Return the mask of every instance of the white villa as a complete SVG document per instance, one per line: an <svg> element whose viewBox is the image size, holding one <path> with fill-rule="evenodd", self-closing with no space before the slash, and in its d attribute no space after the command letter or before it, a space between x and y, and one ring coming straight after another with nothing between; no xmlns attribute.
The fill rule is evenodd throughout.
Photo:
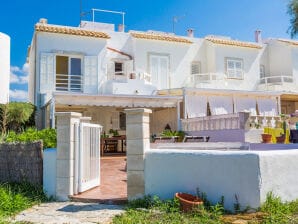
<svg viewBox="0 0 298 224"><path fill-rule="evenodd" d="M124 32L124 25L119 25L117 32L113 24L107 24L83 21L80 27L73 27L48 24L47 19L42 19L36 24L28 57L30 67L29 88L29 100L38 107L38 127L55 127L54 112L69 111L81 112L85 116L92 116L92 122L102 124L106 133L110 129L116 129L125 133L125 117L123 111L126 108L144 107L152 109L150 128L150 132L157 134L161 132L168 123L173 130L196 131L210 130L218 125L212 119L220 118L227 129L235 129L234 119L239 120L238 112L250 112L250 116L260 121L267 117L268 122L280 113L290 114L298 110L298 42L291 40L277 38L262 40L260 31L255 32L256 43L234 40L228 37L218 36L207 36L203 38L194 37L193 30L188 30L186 36L179 36L169 33L153 31L142 32L136 31Z"/></svg>

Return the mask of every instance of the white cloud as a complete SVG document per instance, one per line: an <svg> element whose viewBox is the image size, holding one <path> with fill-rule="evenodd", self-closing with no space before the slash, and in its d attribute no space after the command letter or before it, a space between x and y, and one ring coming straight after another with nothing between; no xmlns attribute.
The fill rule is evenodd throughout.
<svg viewBox="0 0 298 224"><path fill-rule="evenodd" d="M27 84L28 82L28 76L29 66L26 62L21 69L19 66L11 66L10 71L10 83L21 84Z"/></svg>
<svg viewBox="0 0 298 224"><path fill-rule="evenodd" d="M16 90L10 90L10 101L28 101L28 92L23 90L18 90L14 89Z"/></svg>

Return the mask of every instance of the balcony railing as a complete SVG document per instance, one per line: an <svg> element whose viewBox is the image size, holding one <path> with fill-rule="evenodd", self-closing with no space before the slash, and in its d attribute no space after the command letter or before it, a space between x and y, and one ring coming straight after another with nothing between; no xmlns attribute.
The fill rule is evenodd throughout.
<svg viewBox="0 0 298 224"><path fill-rule="evenodd" d="M151 83L151 75L149 73L143 72L132 72L128 74L124 72L120 71L122 72L116 72L107 74L108 80L114 80L120 82L126 82L130 79L144 80L147 83Z"/></svg>
<svg viewBox="0 0 298 224"><path fill-rule="evenodd" d="M272 76L261 78L259 84L272 85L281 85L285 83L294 83L294 80L292 75L282 75L278 76Z"/></svg>
<svg viewBox="0 0 298 224"><path fill-rule="evenodd" d="M197 85L198 84L207 84L218 81L226 79L226 77L227 77L225 73L199 73L197 74L193 74L187 77L184 83L185 86L190 86L192 87Z"/></svg>
<svg viewBox="0 0 298 224"><path fill-rule="evenodd" d="M271 116L251 115L246 112L240 112L234 114L216 115L201 117L196 118L182 119L182 130L187 132L188 131L195 131L218 130L242 129L248 130L256 128L257 129L268 127L276 127L276 123L280 121L280 116Z"/></svg>
<svg viewBox="0 0 298 224"><path fill-rule="evenodd" d="M83 88L83 80L82 75L74 75L60 74L56 74L56 90L59 91L63 91L78 92L82 92Z"/></svg>

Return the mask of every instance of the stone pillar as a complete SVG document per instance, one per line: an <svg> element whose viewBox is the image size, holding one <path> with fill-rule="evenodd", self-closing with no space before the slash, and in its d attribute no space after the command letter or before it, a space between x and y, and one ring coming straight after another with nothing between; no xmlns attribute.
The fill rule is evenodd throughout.
<svg viewBox="0 0 298 224"><path fill-rule="evenodd" d="M69 200L68 196L73 195L74 191L74 163L75 155L74 151L75 145L75 124L79 124L82 114L73 112L62 112L56 113L57 123L57 153L56 176L56 199L63 201Z"/></svg>
<svg viewBox="0 0 298 224"><path fill-rule="evenodd" d="M144 196L145 192L144 166L144 159L145 151L150 148L150 143L149 120L149 114L153 112L149 109L140 108L138 109L125 109L126 117L126 127L127 149L127 190L128 200L139 198Z"/></svg>

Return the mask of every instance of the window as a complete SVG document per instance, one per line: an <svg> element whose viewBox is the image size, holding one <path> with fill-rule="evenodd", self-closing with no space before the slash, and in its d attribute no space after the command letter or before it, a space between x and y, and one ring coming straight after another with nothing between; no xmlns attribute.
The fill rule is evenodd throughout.
<svg viewBox="0 0 298 224"><path fill-rule="evenodd" d="M120 130L126 130L126 114L122 112L119 113L119 117L120 123L119 121L120 125Z"/></svg>
<svg viewBox="0 0 298 224"><path fill-rule="evenodd" d="M226 69L227 77L233 79L243 79L243 61L244 60L240 59L227 58L226 61Z"/></svg>
<svg viewBox="0 0 298 224"><path fill-rule="evenodd" d="M264 65L260 65L260 78L265 78L265 66Z"/></svg>
<svg viewBox="0 0 298 224"><path fill-rule="evenodd" d="M201 73L201 63L198 61L193 61L191 65L191 72L192 76L193 74L197 74Z"/></svg>
<svg viewBox="0 0 298 224"><path fill-rule="evenodd" d="M78 92L82 91L82 83L81 58L76 57L62 56L58 55L57 57L56 55L56 90L63 91L69 91Z"/></svg>
<svg viewBox="0 0 298 224"><path fill-rule="evenodd" d="M170 87L169 84L169 76L170 70L169 57L168 55L154 54L149 54L149 73L151 76L151 80L152 84L156 86L158 90L159 89L166 89Z"/></svg>
<svg viewBox="0 0 298 224"><path fill-rule="evenodd" d="M115 75L124 75L123 68L123 63L117 62L115 62Z"/></svg>

